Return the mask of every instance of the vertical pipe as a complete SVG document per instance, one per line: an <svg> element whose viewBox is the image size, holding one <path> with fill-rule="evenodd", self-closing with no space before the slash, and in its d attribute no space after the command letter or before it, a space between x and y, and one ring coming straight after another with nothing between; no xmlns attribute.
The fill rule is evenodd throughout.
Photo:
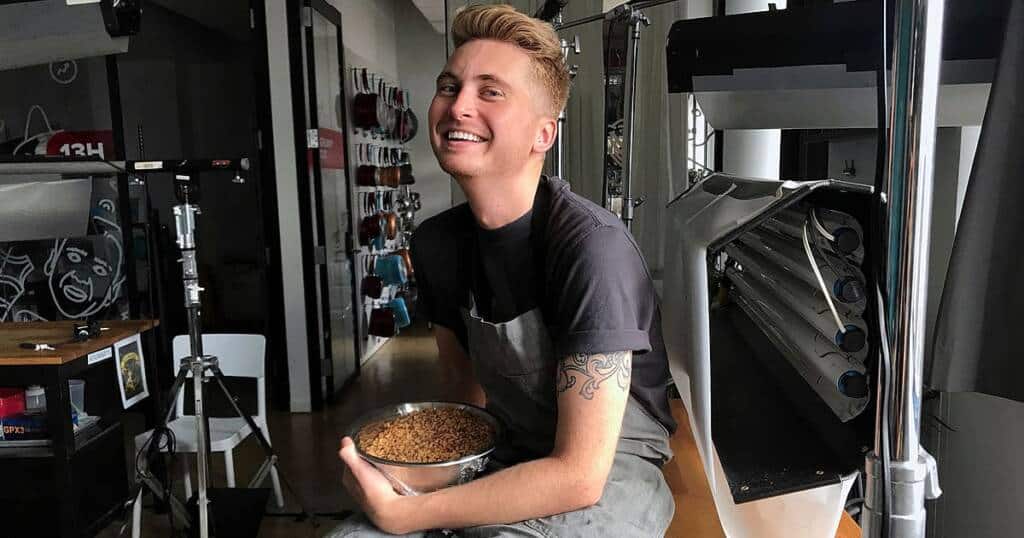
<svg viewBox="0 0 1024 538"><path fill-rule="evenodd" d="M920 447L920 416L926 312L927 279L937 102L941 53L944 0L897 0L893 45L887 162L888 228L886 270L888 301L879 317L886 320L891 361L887 381L879 384L879 405L884 407L876 416L875 450L866 457L867 487L863 523L864 537L921 538L925 535L925 496L939 494L936 477L929 478L934 462ZM932 487L926 490L926 480Z"/></svg>
<svg viewBox="0 0 1024 538"><path fill-rule="evenodd" d="M563 109L559 114L557 121L557 129L556 142L554 148L553 165L554 163L554 175L564 180L564 130L566 126L566 116Z"/></svg>
<svg viewBox="0 0 1024 538"><path fill-rule="evenodd" d="M898 5L894 45L892 84L893 105L891 109L888 170L889 184L889 255L888 268L890 288L888 311L892 357L892 406L891 410L892 456L894 462L917 462L919 449L920 411L926 313L927 281L934 157L944 0L901 0Z"/></svg>
<svg viewBox="0 0 1024 538"><path fill-rule="evenodd" d="M634 201L632 195L632 175L635 135L635 112L636 108L637 72L639 57L640 36L642 26L650 23L644 14L638 11L632 11L630 20L632 28L631 35L632 46L628 64L628 86L629 94L627 100L628 106L626 144L626 155L624 159L622 217L627 229L631 229L634 211Z"/></svg>

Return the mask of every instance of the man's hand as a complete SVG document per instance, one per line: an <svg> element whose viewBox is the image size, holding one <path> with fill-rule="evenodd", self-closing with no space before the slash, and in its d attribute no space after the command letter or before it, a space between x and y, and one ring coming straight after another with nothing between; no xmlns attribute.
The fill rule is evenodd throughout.
<svg viewBox="0 0 1024 538"><path fill-rule="evenodd" d="M585 508L599 502L614 459L622 420L629 396L632 355L630 351L587 355L581 354L564 357L559 363L557 386L558 423L553 453L548 456L511 466L462 485L453 486L423 495L403 497L395 493L387 479L370 464L359 457L351 440L343 438L340 456L347 466L345 485L375 525L388 533L401 534L436 528L462 528L481 525L517 522Z"/></svg>
<svg viewBox="0 0 1024 538"><path fill-rule="evenodd" d="M342 440L339 455L346 467L342 481L349 494L356 500L367 516L378 528L391 534L406 534L413 531L409 525L406 498L396 493L387 478L371 464L363 459L357 454L354 443L351 438L346 436Z"/></svg>

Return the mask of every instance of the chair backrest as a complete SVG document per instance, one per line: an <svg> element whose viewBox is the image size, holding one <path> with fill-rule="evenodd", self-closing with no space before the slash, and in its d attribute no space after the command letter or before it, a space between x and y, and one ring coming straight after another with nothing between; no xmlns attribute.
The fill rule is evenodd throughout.
<svg viewBox="0 0 1024 538"><path fill-rule="evenodd" d="M257 422L264 423L266 411L265 368L265 355L266 343L264 335L252 334L203 334L203 354L217 357L219 368L225 376L255 378L257 385ZM172 339L172 370L176 372L180 364L181 358L188 357L191 353L189 335L178 335ZM184 391L180 391L176 401L176 412L179 417L184 414ZM205 376L213 376L212 372L207 372Z"/></svg>

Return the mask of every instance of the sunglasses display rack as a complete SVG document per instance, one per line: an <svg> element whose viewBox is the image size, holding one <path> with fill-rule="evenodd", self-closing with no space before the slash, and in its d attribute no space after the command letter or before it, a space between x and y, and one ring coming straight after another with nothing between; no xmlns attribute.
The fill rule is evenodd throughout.
<svg viewBox="0 0 1024 538"><path fill-rule="evenodd" d="M360 248L356 255L358 294L362 301L366 343L362 359L366 360L391 337L410 324L415 307L416 290L408 244L415 222L415 212L420 209L419 194L411 191L410 186L415 183L410 156L405 146L417 133L417 120L409 105L409 92L365 68L353 68L349 70L352 89L350 124L355 185L359 199L358 236Z"/></svg>

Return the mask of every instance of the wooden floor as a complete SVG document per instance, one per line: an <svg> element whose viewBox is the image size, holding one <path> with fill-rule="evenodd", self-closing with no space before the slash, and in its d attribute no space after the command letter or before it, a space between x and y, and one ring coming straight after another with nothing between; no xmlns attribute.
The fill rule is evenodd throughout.
<svg viewBox="0 0 1024 538"><path fill-rule="evenodd" d="M298 522L291 516L271 514L263 518L260 537L319 537L329 531L346 512L355 507L341 486L342 467L337 455L340 440L349 424L364 412L389 403L446 398L464 379L464 372L439 360L432 337L426 328L415 326L382 348L364 367L361 375L338 400L327 406L323 412L304 414L272 413L269 419L272 442L280 457L279 470L297 492L284 491L286 505L283 510L271 509L286 514L298 512L297 496L303 498L310 510L321 514L317 528L307 522ZM677 404L673 410L681 428L672 441L676 458L665 467L665 474L676 496L677 512L666 536L686 538L719 538L725 536L720 524L683 407ZM254 440L248 440L235 450L236 477L239 484L244 484L262 461L262 453ZM157 514L147 507L143 519L143 536L169 537L167 514ZM855 523L846 516L836 538L851 538L861 536ZM214 486L224 484L223 460L215 456L212 471ZM98 535L104 538L115 538L122 523L118 520ZM128 528L122 536L131 535Z"/></svg>
<svg viewBox="0 0 1024 538"><path fill-rule="evenodd" d="M294 522L295 517L265 516L259 536L268 538L319 537L332 528L344 511L353 509L354 505L341 486L342 465L337 455L341 438L353 420L368 410L391 403L414 400L445 399L464 379L464 372L439 360L433 338L425 327L412 327L385 346L364 366L361 376L345 390L343 395L318 413L271 413L268 419L272 443L279 455L279 469L312 511L328 515L320 518L319 528L304 522ZM254 439L243 442L235 451L236 482L243 485L262 462L262 452ZM157 514L147 507L143 516L143 536L166 537L169 533L166 514ZM215 487L225 485L223 459L214 455L211 473ZM294 513L299 510L296 495L284 488L285 508L279 511L271 504L271 511ZM98 535L104 538L116 538L122 522L116 521ZM131 536L129 527L122 536Z"/></svg>

